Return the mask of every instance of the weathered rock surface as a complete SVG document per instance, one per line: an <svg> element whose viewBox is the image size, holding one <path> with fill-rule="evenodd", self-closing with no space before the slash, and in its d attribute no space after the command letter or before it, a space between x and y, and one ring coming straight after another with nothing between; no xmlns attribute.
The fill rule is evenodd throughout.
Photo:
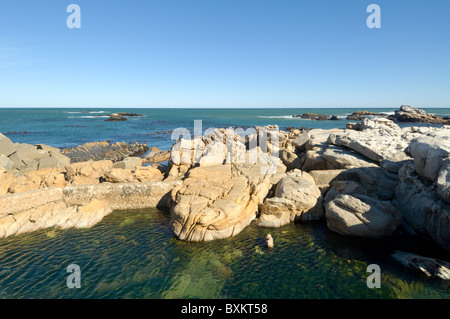
<svg viewBox="0 0 450 319"><path fill-rule="evenodd" d="M333 146L329 146L323 154L323 157L337 169L345 169L361 167L378 167L378 165L372 161L365 157L361 155L350 150L339 147Z"/></svg>
<svg viewBox="0 0 450 319"><path fill-rule="evenodd" d="M160 181L162 181L164 177L160 170L156 168L150 166L146 166L144 167L140 167L136 169L135 174L136 178L141 182Z"/></svg>
<svg viewBox="0 0 450 319"><path fill-rule="evenodd" d="M64 169L65 166L70 164L70 159L60 153L58 149L48 146L40 144L36 145L14 143L2 134L0 134L0 166L13 173L17 176L24 174L25 172L48 168L55 168Z"/></svg>
<svg viewBox="0 0 450 319"><path fill-rule="evenodd" d="M364 119L362 123L362 131L348 131L347 133L339 135L333 134L328 138L328 143L333 145L344 146L351 149L360 154L378 163L384 160L401 161L409 159L409 156L404 152L410 142L403 138L401 129L391 121L382 119L372 120L374 119Z"/></svg>
<svg viewBox="0 0 450 319"><path fill-rule="evenodd" d="M357 182L353 181L335 181L333 182L332 183L332 187L326 195L324 199L324 203L328 203L339 195L341 194L345 194L349 195L358 194L367 195L367 191L362 185Z"/></svg>
<svg viewBox="0 0 450 319"><path fill-rule="evenodd" d="M450 205L441 199L438 195L434 186L428 182L420 175L416 172L412 163L405 165L399 172L399 182L395 194L396 194L394 202L403 215L406 230L413 234L418 234L432 239L444 248L450 251Z"/></svg>
<svg viewBox="0 0 450 319"><path fill-rule="evenodd" d="M112 171L113 166L113 162L109 160L103 160L101 161L93 161L81 162L72 164L66 168L67 171L66 176L67 180L73 185L79 185L96 184L100 183L100 178L104 179L106 174Z"/></svg>
<svg viewBox="0 0 450 319"><path fill-rule="evenodd" d="M70 158L71 162L74 163L83 162L91 160L110 160L114 162L122 161L124 159L128 157L136 157L145 154L150 148L145 144L141 144L137 142L128 144L124 142L120 143L112 143L105 141L103 142L96 142L88 143L71 148L65 149L62 150L62 154Z"/></svg>
<svg viewBox="0 0 450 319"><path fill-rule="evenodd" d="M145 155L143 158L144 161L148 163L159 163L167 161L170 159L170 151L162 151L154 147L150 150L149 154Z"/></svg>
<svg viewBox="0 0 450 319"><path fill-rule="evenodd" d="M23 192L34 190L41 188L54 187L64 188L66 185L65 176L61 171L56 168L41 169L43 170L28 171L22 175L14 179L8 188L8 192L13 194Z"/></svg>
<svg viewBox="0 0 450 319"><path fill-rule="evenodd" d="M450 203L450 130L443 130L425 135L413 140L409 146L408 150L414 159L414 167L416 172L418 173L428 181L436 183L438 193L440 197L448 203Z"/></svg>
<svg viewBox="0 0 450 319"><path fill-rule="evenodd" d="M114 162L113 168L125 169L133 171L137 169L136 168L141 166L142 164L142 159L138 157L128 157L123 160L115 163Z"/></svg>
<svg viewBox="0 0 450 319"><path fill-rule="evenodd" d="M316 184L319 188L320 189L322 194L325 194L329 189L332 181L346 170L313 170L315 171L310 171L309 173L314 179Z"/></svg>
<svg viewBox="0 0 450 319"><path fill-rule="evenodd" d="M396 251L392 256L394 259L403 265L411 269L420 271L425 274L429 277L438 278L445 280L450 280L450 263L442 260L431 258L425 257L418 255L406 252Z"/></svg>
<svg viewBox="0 0 450 319"><path fill-rule="evenodd" d="M114 168L112 168L111 171L106 172L104 176L104 178L106 182L117 183L121 183L136 182L137 180L136 176L133 173L130 169Z"/></svg>
<svg viewBox="0 0 450 319"><path fill-rule="evenodd" d="M323 215L323 211L321 193L319 189L316 185L313 178L308 173L297 170L293 170L285 175L276 186L274 197L265 199L258 222L259 226L272 227L279 227L287 224L295 220L302 221L319 220Z"/></svg>
<svg viewBox="0 0 450 319"><path fill-rule="evenodd" d="M401 216L397 209L392 204L390 201L381 201L365 195L356 194L352 195L342 194L327 203L325 207L326 211L327 225L329 229L343 235L370 238L378 238L392 235L401 222Z"/></svg>
<svg viewBox="0 0 450 319"><path fill-rule="evenodd" d="M172 191L171 216L170 226L174 233L179 239L189 241L206 241L231 237L241 232L256 217L259 206L267 195L271 187L271 171L274 163L266 165L261 160L254 164L242 164L208 165L190 169L182 186ZM278 169L282 171L286 168L280 165ZM266 158L270 163L270 157Z"/></svg>
<svg viewBox="0 0 450 319"><path fill-rule="evenodd" d="M301 159L293 152L291 152L283 149L281 150L280 151L280 158L283 163L287 168L288 171L295 169L301 169L303 165L302 159Z"/></svg>
<svg viewBox="0 0 450 319"><path fill-rule="evenodd" d="M80 228L91 227L100 221L113 210L128 209L139 209L153 207L167 208L168 195L174 187L180 186L181 180L171 182L134 183L120 184L104 184L84 186L69 186L64 189L54 188L41 189L7 196L0 196L0 238L38 230L51 227L58 227L64 229L75 227Z"/></svg>
<svg viewBox="0 0 450 319"><path fill-rule="evenodd" d="M17 145L15 144L8 138L4 135L0 133L0 154L1 154L8 157L9 156L13 154L16 150L17 149Z"/></svg>
<svg viewBox="0 0 450 319"><path fill-rule="evenodd" d="M15 178L13 174L2 167L0 165L0 196L6 195L11 184L14 182Z"/></svg>
<svg viewBox="0 0 450 319"><path fill-rule="evenodd" d="M8 157L3 154L0 154L0 166L9 171L12 171L13 165L14 167L14 162L11 161Z"/></svg>

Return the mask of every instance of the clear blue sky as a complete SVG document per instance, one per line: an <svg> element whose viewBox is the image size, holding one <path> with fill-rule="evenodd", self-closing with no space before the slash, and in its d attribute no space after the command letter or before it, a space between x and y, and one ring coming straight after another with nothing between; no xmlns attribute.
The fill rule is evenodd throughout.
<svg viewBox="0 0 450 319"><path fill-rule="evenodd" d="M420 107L450 107L450 1L384 0L308 0L94 0L1 0L0 5L0 107L307 107L397 107L404 104ZM366 7L372 3L381 5L382 29L368 29ZM81 29L68 29L66 8L71 2L81 6Z"/></svg>

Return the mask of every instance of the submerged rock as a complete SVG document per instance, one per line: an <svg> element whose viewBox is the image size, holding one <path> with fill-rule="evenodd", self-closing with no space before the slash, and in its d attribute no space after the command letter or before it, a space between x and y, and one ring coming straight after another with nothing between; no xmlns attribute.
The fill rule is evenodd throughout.
<svg viewBox="0 0 450 319"><path fill-rule="evenodd" d="M272 234L268 234L266 237L266 244L267 248L272 249L274 247L274 243L273 238L271 235Z"/></svg>
<svg viewBox="0 0 450 319"><path fill-rule="evenodd" d="M450 280L450 263L437 259L425 257L418 255L401 251L397 251L391 256L397 261L408 268L420 271L425 274L429 277L438 278L445 280Z"/></svg>

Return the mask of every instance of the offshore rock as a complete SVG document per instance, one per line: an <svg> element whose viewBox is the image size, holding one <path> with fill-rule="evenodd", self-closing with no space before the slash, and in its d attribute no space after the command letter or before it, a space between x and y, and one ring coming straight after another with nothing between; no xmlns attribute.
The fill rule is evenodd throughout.
<svg viewBox="0 0 450 319"><path fill-rule="evenodd" d="M417 122L421 123L440 124L445 124L450 125L450 119L444 119L438 116L430 114L423 110L405 105L402 105L399 110L395 111L395 115L392 118L399 122Z"/></svg>

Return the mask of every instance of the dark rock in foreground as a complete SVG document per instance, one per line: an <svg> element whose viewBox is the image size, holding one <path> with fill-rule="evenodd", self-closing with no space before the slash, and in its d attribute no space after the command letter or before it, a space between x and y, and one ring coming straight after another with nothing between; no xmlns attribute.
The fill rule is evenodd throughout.
<svg viewBox="0 0 450 319"><path fill-rule="evenodd" d="M88 143L71 148L62 150L62 154L70 158L72 163L83 162L91 160L110 160L114 162L121 161L127 157L133 157L145 154L150 148L145 144L141 144L137 142L128 144L124 142L120 143L119 142L114 144L106 141L103 142L98 142Z"/></svg>
<svg viewBox="0 0 450 319"><path fill-rule="evenodd" d="M450 280L450 263L440 260L432 258L425 257L406 252L396 251L392 256L396 261L409 268L420 271L424 273L429 277L438 278L446 280Z"/></svg>

